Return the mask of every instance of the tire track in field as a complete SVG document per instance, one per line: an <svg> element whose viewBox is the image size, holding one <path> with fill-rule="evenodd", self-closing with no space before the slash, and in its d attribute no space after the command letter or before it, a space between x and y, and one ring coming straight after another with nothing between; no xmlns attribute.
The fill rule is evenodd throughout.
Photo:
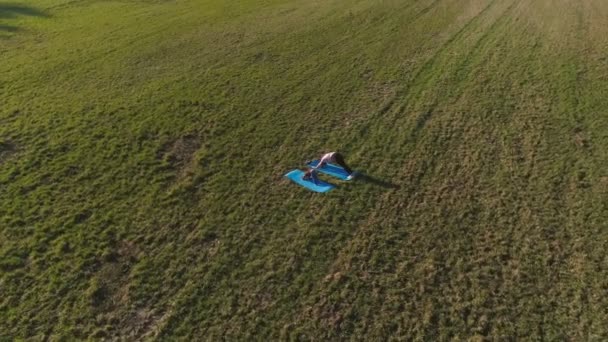
<svg viewBox="0 0 608 342"><path fill-rule="evenodd" d="M460 40L472 26L480 20L491 8L496 1L495 0L490 3L481 11L470 20L449 39L445 43L418 71L413 79L412 83L414 83L426 73L433 69L442 56L449 50L453 43ZM500 16L495 22L491 24L487 32L486 31L475 45L479 46L491 36L499 25L515 6L517 2L513 2ZM412 134L416 134L423 128L425 123L432 117L432 110L428 110L421 114L416 123ZM386 104L384 105L378 113L381 114L389 112L394 107L396 100L400 98L398 93ZM423 178L418 178L407 188L417 188ZM378 215L377 217L370 217L367 226L372 228L374 219L383 219ZM432 80L426 77L422 86L423 89ZM383 196L383 200L388 200L391 196ZM385 201L381 200L377 203L384 203L380 207L386 205ZM416 93L407 97L414 97L420 93ZM403 201L408 202L407 199ZM395 125L390 126L395 127Z"/></svg>
<svg viewBox="0 0 608 342"><path fill-rule="evenodd" d="M380 153L391 154L391 150L394 150L395 143L400 144L409 144L415 141L419 134L433 117L434 111L440 101L436 98L421 110L415 110L422 113L416 119L403 118L407 121L399 126L398 121L405 109L409 106L413 111L417 103L421 104L421 97L437 79L434 75L447 60L447 55L457 43L468 37L468 33L484 27L477 24L485 18L489 11L495 8L496 0L486 5L470 19L437 50L418 70L405 87L396 92L394 96L382 106L375 116L376 120L371 120L357 131L362 136L366 135L368 131L388 131L384 127L392 127L388 130L389 134L382 134L372 145L385 147L379 147ZM414 187L408 186L410 190L417 188L423 177L413 177ZM401 140L403 129L407 130L408 126L412 128L405 141ZM426 169L433 169L435 163L431 162L426 165ZM413 127L406 123L410 120L414 120ZM391 115L387 117L383 115L392 111ZM501 16L505 16L507 12L503 10ZM396 160L403 161L402 157ZM450 68L448 72L454 69Z"/></svg>
<svg viewBox="0 0 608 342"><path fill-rule="evenodd" d="M366 272L362 270L350 269L353 250L358 250L363 246L370 246L369 241L375 240L375 229L385 218L381 213L385 212L388 208L393 206L394 191L388 191L379 197L375 208L353 235L352 239L338 252L333 264L327 271L328 277L332 279L335 275L362 272ZM420 68L410 83L413 84L427 73L433 69L453 44L461 39L490 9L497 0L494 0L461 28ZM398 205L408 202L411 197L415 195L415 189L419 188L424 176L418 177L414 176L411 183L400 193L404 196L400 198ZM402 90L380 108L375 117L380 119L382 115L394 109L397 102L407 92L407 88ZM306 302L312 307L321 312L328 310L327 305L321 298L324 296L313 296ZM430 118L432 114L432 109L422 114L416 124L414 129L418 131L422 130L425 124ZM407 97L416 98L432 80L432 76L424 79L423 83L419 85L420 91ZM375 126L381 126L386 123L374 124L371 118L368 124L360 128L361 133ZM490 36L498 25L494 22L490 28L490 32L485 33L480 40ZM297 320L309 319L301 308L300 308ZM426 169L433 168L436 158L424 164ZM392 139L391 135L385 135L383 141ZM503 11L501 18L507 15L508 11ZM389 222L389 224L396 224L396 222ZM510 9L515 4L511 4ZM396 114L401 111L397 110Z"/></svg>
<svg viewBox="0 0 608 342"><path fill-rule="evenodd" d="M456 86L454 92L457 94L462 92L463 87L463 83L472 70L473 66L477 60L473 57L483 52L479 50L490 41L489 40L496 32L499 27L507 20L509 15L520 1L515 1L508 6L506 10L486 29L482 35L472 47L467 55L463 58L461 63L456 67L456 71L454 74L455 81L459 82ZM419 134L424 128L430 119L441 98L436 98L430 108L426 110L416 119L416 123L410 133L406 143L412 142L416 140ZM426 86L432 81L429 79L425 83ZM394 121L393 126L396 124Z"/></svg>
<svg viewBox="0 0 608 342"><path fill-rule="evenodd" d="M380 109L375 116L358 130L360 136L365 136L369 130L382 130L382 126L387 126L395 128L392 132L399 134L399 127L397 123L399 116L410 103L415 100L420 98L424 91L428 89L432 82L435 80L433 71L444 63L443 58L451 51L451 47L456 45L456 42L460 42L475 25L481 21L498 1L494 0L489 3L464 24L461 28L446 41L442 45L418 70L405 87L396 92ZM418 135L424 128L433 115L433 112L439 103L438 99L434 99L432 103L425 108L415 121L412 131L409 133L409 137L405 142L406 144L414 141ZM376 143L385 146L394 146L395 134L383 134L381 139L377 140ZM508 8L501 13L499 17L505 17L509 10L513 8L516 3L512 3ZM384 115L390 111L394 111L391 117L383 118ZM485 32L480 39L481 41L486 36L490 36L492 32ZM491 24L490 29L492 31L498 19L494 19L496 20ZM400 99L405 100L397 106ZM393 122L388 124L388 120ZM478 41L477 45L482 44Z"/></svg>
<svg viewBox="0 0 608 342"><path fill-rule="evenodd" d="M392 12L381 13L377 18L365 21L364 25L359 25L347 35L345 35L339 39L329 44L325 45L324 50L329 51L333 48L341 45L357 37L362 32L368 32L371 30L377 31L382 29L383 25L377 25L379 21L385 19L389 16L393 16L395 13L404 12L409 13L410 10L414 9L420 0L409 2L407 5L394 8ZM410 17L406 16L406 20L412 22L419 18L421 12L427 12L438 3L443 0L433 0L430 5L428 5L421 10ZM374 11L376 7L370 6L368 10ZM325 30L331 32L334 31L330 28ZM355 15L359 16L360 14Z"/></svg>
<svg viewBox="0 0 608 342"><path fill-rule="evenodd" d="M496 32L501 25L506 22L509 17L508 15L512 13L516 5L522 2L520 1L515 1L489 26L478 40L473 46L470 51L463 60L457 68L455 75L457 80L461 81L465 79L467 74L470 72L475 61L474 61L472 57L479 53L480 48L482 48ZM459 87L458 90L462 89L462 87Z"/></svg>
<svg viewBox="0 0 608 342"><path fill-rule="evenodd" d="M461 62L456 64L447 71L457 70L453 75L463 73L465 77L457 78L458 84L445 86L455 87L455 93L460 97L459 93L463 87L463 83L473 64L484 63L472 57L484 53L478 49L485 45L502 25L519 1L514 1L493 20L483 32L464 57ZM447 148L434 149L434 156L417 167L409 163L402 166L406 169L400 171L411 176L407 186L406 198L401 203L407 203L415 194L420 187L426 175L436 167L439 160L450 151L447 144L454 139L454 131L451 129L450 137L443 137L444 143L436 139L435 144L440 144ZM440 89L429 105L425 105L422 113L417 116L411 125L402 124L406 127L411 126L409 133L402 137L386 136L386 141L393 145L400 146L412 144L414 149L419 136L433 117L438 106L443 103L451 95ZM424 90L432 85L435 79L431 74L425 81L418 91L409 96L412 100L419 99ZM400 115L408 105L409 100L395 112L390 127L399 127ZM426 63L423 67L430 71L435 68L442 58L440 53L434 55L430 63ZM453 37L452 43L464 37L466 33L466 28L457 33L458 37ZM482 13L466 24L469 28L474 25L473 20L480 21ZM446 43L442 50L446 53L449 49ZM487 13L490 7L486 7L482 12ZM420 71L417 75L419 77L424 72ZM404 149L397 147L397 151ZM405 117L406 123L409 118ZM466 68L466 72L461 71Z"/></svg>
<svg viewBox="0 0 608 342"><path fill-rule="evenodd" d="M418 71L412 80L414 90L406 97L406 101L396 109L392 118L388 119L392 121L389 127L399 127L397 121L402 117L398 116L414 101L421 98L423 93L431 87L433 82L437 80L433 73L444 61L442 61L445 55L451 51L450 47L456 42L461 40L475 23L482 19L483 15L491 9L493 3L490 3L477 15L473 18L443 45ZM470 72L473 64L480 63L484 63L473 57L479 54L479 49L487 43L490 38L495 34L497 29L504 23L519 1L514 1L485 29L481 35L456 66L450 68L447 72L455 70L452 79L460 83L454 86L454 91L452 92L457 94L462 91L463 86L462 83ZM412 128L406 139L402 143L407 144L415 142L421 132L432 118L437 106L450 94L446 94L444 90L438 89L437 94L431 102L423 108L422 112L415 120ZM393 107L387 106L383 108L382 114L388 112ZM394 146L394 137L387 136L385 140L390 140ZM392 105L400 98L397 95L392 100ZM423 80L421 84L416 84L419 79Z"/></svg>
<svg viewBox="0 0 608 342"><path fill-rule="evenodd" d="M359 134L359 138L365 135L375 123L379 121L385 114L394 109L399 99L405 98L407 104L407 100L415 97L410 92L412 88L416 86L417 82L425 73L429 73L452 44L463 36L472 25L479 21L482 16L490 10L497 0L491 0L480 12L476 14L467 22L438 49L418 70L410 80L407 85L399 90L380 108L376 114L369 118L369 121L357 130ZM415 93L419 95L428 83L430 82L430 78L426 78L420 88L422 89ZM396 112L400 112L404 109L405 104L397 106ZM439 0L432 3L436 6ZM421 16L416 17L416 19L420 18Z"/></svg>
<svg viewBox="0 0 608 342"><path fill-rule="evenodd" d="M393 11L406 12L400 16L398 22L407 22L409 26L439 5L444 0L433 0L428 3L421 9L416 9L424 2L420 0L416 0L408 3L408 5L396 7ZM334 41L324 47L322 51L329 52L334 50L338 47L345 44L353 39L360 37L365 33L365 36L374 36L369 32L375 32L375 34L383 34L382 30L384 26L380 25L375 25L377 20L367 20L364 24L359 26L340 39ZM308 82L308 78L304 78L293 85L284 89L282 96L286 97L295 89L299 88ZM382 116L390 110L395 101L395 97L381 107L377 115ZM380 17L384 18L391 13L382 13ZM328 64L323 67L328 69L332 64ZM333 57L328 53L328 60ZM327 29L330 33L335 29ZM317 67L315 72L319 72ZM314 58L317 58L315 54ZM365 131L365 128L361 134Z"/></svg>
<svg viewBox="0 0 608 342"><path fill-rule="evenodd" d="M434 1L422 9L418 12L411 18L412 22L414 22L416 21L426 14L438 5L442 0L436 0Z"/></svg>
<svg viewBox="0 0 608 342"><path fill-rule="evenodd" d="M466 24L444 43L436 52L433 56L426 61L423 65L416 73L412 79L412 83L416 84L418 79L422 77L425 73L429 73L437 63L440 58L448 49L452 44L460 39L466 33L468 29L476 23L482 18L484 14L488 12L496 2L498 0L493 0L481 11L467 22ZM430 80L425 79L424 86Z"/></svg>
<svg viewBox="0 0 608 342"><path fill-rule="evenodd" d="M328 54L328 59L332 59L330 52L354 39L361 37L365 37L384 34L382 30L385 26L381 25L377 25L377 21L387 19L391 14L405 12L404 14L399 16L400 20L391 19L391 21L401 22L405 22L411 25L416 21L439 5L444 0L433 0L426 3L421 0L415 0L406 3L405 6L401 5L396 7L390 12L386 11L378 14L376 19L364 21L363 25L357 25L356 28L349 32L340 39L335 40L324 46L322 50ZM306 77L291 86L284 89L282 96L287 97L293 90L299 88L308 81ZM384 104L380 110L378 115L382 116L392 108L394 101ZM332 26L324 31L330 32L336 31ZM331 63L323 66L324 70L331 67ZM314 72L319 72L318 66ZM316 54L312 59L317 59ZM424 7L419 10L417 7ZM340 23L344 18L339 19ZM371 32L375 32L373 35Z"/></svg>
<svg viewBox="0 0 608 342"><path fill-rule="evenodd" d="M598 141L593 137L593 119L590 114L596 106L590 96L592 89L599 86L593 79L593 63L592 52L594 48L591 36L590 21L590 8L583 6L573 6L574 13L572 27L572 46L578 51L572 60L573 67L569 72L568 88L562 90L566 95L564 100L568 103L569 109L563 113L568 124L572 136L570 144L574 141L578 154L570 156L560 171L563 183L552 186L551 191L555 208L569 208L574 213L565 217L557 215L543 221L544 225L554 225L570 236L581 236L578 226L594 227L601 230L601 219L592 219L594 193L590 189L596 181L601 188L598 175L594 175L594 170L601 170L603 165L599 156L597 146ZM560 250L550 249L555 261L551 266L557 269L576 261L576 247L564 254ZM580 307L576 309L570 308L566 313L588 318L598 313L598 308L603 304L599 302L585 310ZM591 285L592 281L583 269L574 274L586 285L586 291L593 292L598 290L595 286ZM605 250L605 244L598 244L586 242L586 248L590 255L598 250ZM559 241L559 234L550 230L545 230L543 237L550 241ZM553 273L549 273L550 282L559 282L559 278ZM594 207L596 212L606 212L606 205Z"/></svg>
<svg viewBox="0 0 608 342"><path fill-rule="evenodd" d="M377 23L380 19L375 20L370 20L359 26L349 34L344 36L325 46L323 50L330 51L334 48L343 44L357 37L363 32L368 32L372 30L377 31L382 29L383 25L377 25ZM402 20L412 24L434 8L444 0L433 0L432 2L411 16L407 16ZM401 8L397 8L393 11L404 11L409 13L421 0L416 0ZM332 32L334 30L328 29L326 30ZM385 18L383 14L381 18Z"/></svg>
<svg viewBox="0 0 608 342"><path fill-rule="evenodd" d="M399 268L399 263L390 264L389 268L375 270L374 258L384 258L398 260L398 257L389 250L385 254L374 251L377 246L391 246L387 242L387 237L377 232L376 228L384 227L383 232L392 231L398 235L391 236L407 241L412 231L407 231L397 228L409 214L401 215L397 217L388 219L380 213L390 210L404 210L415 196L423 181L426 170L432 170L440 159L436 156L421 164L408 164L414 167L411 181L400 193L400 198L396 202L394 192L388 192L378 198L375 210L357 231L354 237L340 253L328 271L328 277L335 275L352 274L356 278L366 279L372 271L391 274ZM469 69L475 64L485 61L471 58L477 55L483 55L484 51L479 51L479 48L491 46L490 41L500 30L519 1L514 1L486 28L460 63L456 63L457 72L462 67ZM433 107L421 114L417 119L412 132L406 142L416 138L418 134L432 117L434 107L441 103L439 98L433 103ZM327 303L321 298L331 296L333 290L325 290L319 297L316 302L312 301L312 306L320 312L336 310ZM337 308L338 312L347 312L349 307L358 305L346 298ZM434 256L430 250L431 259L435 258L435 262L439 265L447 264L451 261L440 254ZM439 52L431 63L424 65L433 70L438 63L442 63L443 52ZM441 281L442 277L437 275L422 283L432 287ZM436 79L430 75L421 86L421 92ZM453 37L452 42L458 41L469 31L465 30L459 30L459 36ZM409 247L414 247L421 242L404 242ZM424 265L419 261L413 261L413 267ZM442 324L435 323L430 326L434 330ZM449 51L450 47L448 43L441 51ZM358 267L352 267L353 261L357 259ZM391 141L392 137L388 135L382 140ZM422 301L414 295L412 302ZM383 284L377 288L382 294ZM434 301L435 305L440 305L443 301ZM469 22L467 26L471 27L474 23ZM421 94L415 93L413 99ZM421 255L419 260L426 260ZM394 118L398 118L398 110ZM352 251L358 251L354 256ZM389 127L398 127L393 124ZM380 297L379 301L385 300Z"/></svg>

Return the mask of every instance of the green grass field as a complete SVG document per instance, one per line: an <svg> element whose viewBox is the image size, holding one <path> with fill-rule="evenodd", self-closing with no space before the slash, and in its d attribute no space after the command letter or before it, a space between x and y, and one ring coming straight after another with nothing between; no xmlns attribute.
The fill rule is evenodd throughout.
<svg viewBox="0 0 608 342"><path fill-rule="evenodd" d="M608 2L599 0L30 0L0 3L0 340L122 339L127 340L386 340L545 340L608 341ZM353 167L365 175L326 194L314 194L283 179L282 174L329 150L341 151Z"/></svg>

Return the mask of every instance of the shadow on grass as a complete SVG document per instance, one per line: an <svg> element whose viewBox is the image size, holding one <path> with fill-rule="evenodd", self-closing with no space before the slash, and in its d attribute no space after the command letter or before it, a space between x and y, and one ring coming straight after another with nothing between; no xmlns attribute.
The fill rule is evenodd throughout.
<svg viewBox="0 0 608 342"><path fill-rule="evenodd" d="M0 19L10 19L15 18L19 16L26 16L47 17L48 15L44 13L44 12L33 7L28 6L20 4L10 3L0 3Z"/></svg>
<svg viewBox="0 0 608 342"><path fill-rule="evenodd" d="M0 20L13 19L21 16L44 17L48 17L48 15L42 11L32 7L20 4L8 3L0 3ZM0 33L4 33L4 35L0 35L0 38L9 38L11 34L21 30L20 28L15 26L10 25L0 24Z"/></svg>
<svg viewBox="0 0 608 342"><path fill-rule="evenodd" d="M0 31L9 32L11 33L16 32L19 30L18 28L14 26L4 25L0 25Z"/></svg>
<svg viewBox="0 0 608 342"><path fill-rule="evenodd" d="M399 185L386 181L379 179L364 173L361 172L357 174L356 179L363 182L383 187L383 188L392 189L400 189Z"/></svg>

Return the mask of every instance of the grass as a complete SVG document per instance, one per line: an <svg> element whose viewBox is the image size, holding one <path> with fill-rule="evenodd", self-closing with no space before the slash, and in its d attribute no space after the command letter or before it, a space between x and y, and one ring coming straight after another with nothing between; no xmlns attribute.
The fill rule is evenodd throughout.
<svg viewBox="0 0 608 342"><path fill-rule="evenodd" d="M320 339L400 339L435 340L461 339L608 340L608 256L608 99L608 8L603 1L384 0L307 0L62 1L0 2L0 339L8 339ZM364 177L324 195L313 194L284 180L282 174L327 150L339 150Z"/></svg>

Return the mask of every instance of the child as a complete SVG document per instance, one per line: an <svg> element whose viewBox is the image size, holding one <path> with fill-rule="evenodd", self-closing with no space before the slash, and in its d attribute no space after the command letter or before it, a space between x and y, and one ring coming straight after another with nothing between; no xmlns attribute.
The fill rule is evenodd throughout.
<svg viewBox="0 0 608 342"><path fill-rule="evenodd" d="M318 180L317 171L314 169L308 169L303 176L303 179L306 180L311 181L315 184L317 185L318 184Z"/></svg>
<svg viewBox="0 0 608 342"><path fill-rule="evenodd" d="M350 180L352 179L354 175L352 169L345 163L343 155L338 152L330 152L328 153L323 155L320 160L318 164L315 168L319 168L323 166L327 163L334 163L342 167L349 175L346 180Z"/></svg>

